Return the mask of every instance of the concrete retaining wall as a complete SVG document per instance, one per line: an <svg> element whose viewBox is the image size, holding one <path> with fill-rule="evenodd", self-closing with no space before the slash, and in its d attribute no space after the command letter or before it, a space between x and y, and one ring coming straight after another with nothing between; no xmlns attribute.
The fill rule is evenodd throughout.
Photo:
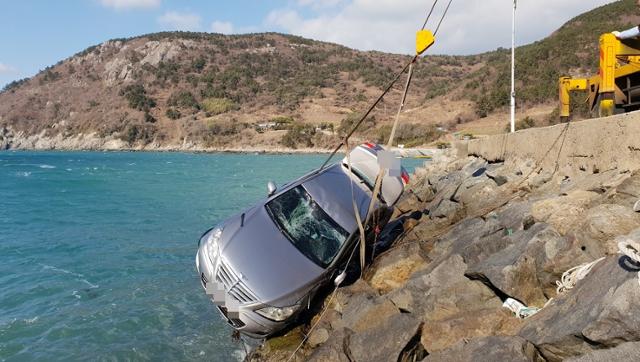
<svg viewBox="0 0 640 362"><path fill-rule="evenodd" d="M473 155L482 157L490 161L502 161L512 165L522 162L538 161L543 169L552 170L557 166L560 171L569 175L578 171L600 172L616 168L620 170L640 170L640 111L610 117L519 131L513 134L498 135L465 142L460 142L457 146L459 155Z"/></svg>

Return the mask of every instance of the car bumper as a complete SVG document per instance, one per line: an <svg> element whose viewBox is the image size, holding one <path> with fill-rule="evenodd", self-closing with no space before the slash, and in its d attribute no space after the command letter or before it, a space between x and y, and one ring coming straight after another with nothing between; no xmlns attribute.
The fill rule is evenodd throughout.
<svg viewBox="0 0 640 362"><path fill-rule="evenodd" d="M263 338L280 330L286 326L287 321L277 322L267 319L253 311L264 306L262 304L240 305L238 309L237 315L231 315L225 305L220 305L214 301L213 296L207 294L215 305L225 321L235 329L244 334L254 338ZM195 261L201 284L205 290L209 283L215 283L222 288L222 284L217 281L215 277L215 266L205 254L203 248L199 248Z"/></svg>

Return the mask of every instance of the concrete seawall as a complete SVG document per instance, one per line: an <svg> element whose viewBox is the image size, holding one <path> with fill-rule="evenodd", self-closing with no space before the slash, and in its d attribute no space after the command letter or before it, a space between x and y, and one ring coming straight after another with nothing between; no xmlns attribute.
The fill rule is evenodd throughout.
<svg viewBox="0 0 640 362"><path fill-rule="evenodd" d="M601 172L616 168L620 170L640 170L640 111L615 116L557 125L548 127L523 130L512 134L497 135L481 139L460 142L456 145L459 155L472 155L481 157L491 162L504 161L508 166L523 162L534 162L545 170L557 170L569 176L579 172Z"/></svg>

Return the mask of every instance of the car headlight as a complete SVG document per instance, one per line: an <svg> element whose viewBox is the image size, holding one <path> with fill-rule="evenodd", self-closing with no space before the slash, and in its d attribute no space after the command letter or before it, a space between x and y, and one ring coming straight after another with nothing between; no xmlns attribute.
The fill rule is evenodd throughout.
<svg viewBox="0 0 640 362"><path fill-rule="evenodd" d="M204 247L206 255L208 256L211 261L215 261L218 256L219 252L219 242L222 232L222 228L217 227L209 233L207 238L204 243Z"/></svg>
<svg viewBox="0 0 640 362"><path fill-rule="evenodd" d="M273 307L266 307L255 311L255 312L266 318L278 322L283 321L288 318L292 315L299 309L300 305L293 305L295 306L281 307L283 308Z"/></svg>

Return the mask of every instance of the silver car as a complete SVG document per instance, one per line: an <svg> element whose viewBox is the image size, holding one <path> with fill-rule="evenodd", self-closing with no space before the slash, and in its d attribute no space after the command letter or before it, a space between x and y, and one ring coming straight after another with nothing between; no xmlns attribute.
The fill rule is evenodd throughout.
<svg viewBox="0 0 640 362"><path fill-rule="evenodd" d="M274 183L269 183L268 197L249 209L224 221L201 236L196 257L196 266L203 287L228 323L240 332L255 338L262 338L278 332L294 320L302 310L309 308L316 293L334 281L346 268L346 262L357 244L359 234L352 201L352 195L364 220L372 194L373 183L379 171L378 155L382 155L383 148L377 144L367 143L355 148L350 154L353 173L349 172L346 159L323 169L314 171L276 190ZM376 203L376 211L387 211L398 201L408 180L408 173L401 168L398 176L388 175L383 179L380 198Z"/></svg>

